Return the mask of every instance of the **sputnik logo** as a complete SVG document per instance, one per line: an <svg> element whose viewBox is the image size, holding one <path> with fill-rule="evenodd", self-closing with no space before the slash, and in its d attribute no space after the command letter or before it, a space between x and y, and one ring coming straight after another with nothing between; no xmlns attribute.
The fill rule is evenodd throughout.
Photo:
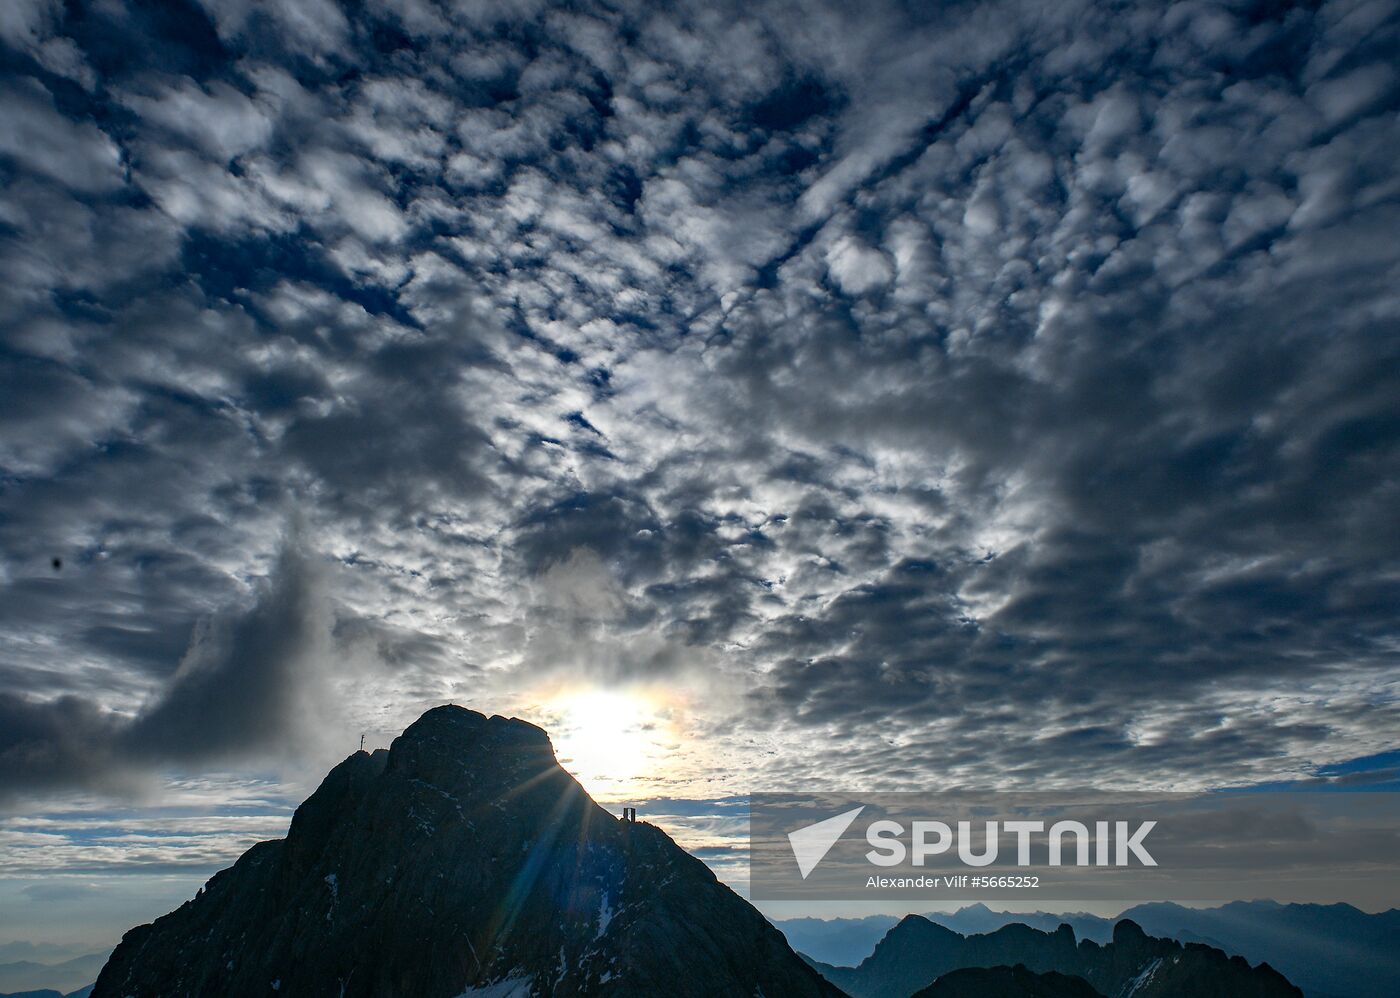
<svg viewBox="0 0 1400 998"><path fill-rule="evenodd" d="M864 809L863 805L838 815L803 827L787 834L802 878L806 879L811 871L816 867Z"/></svg>

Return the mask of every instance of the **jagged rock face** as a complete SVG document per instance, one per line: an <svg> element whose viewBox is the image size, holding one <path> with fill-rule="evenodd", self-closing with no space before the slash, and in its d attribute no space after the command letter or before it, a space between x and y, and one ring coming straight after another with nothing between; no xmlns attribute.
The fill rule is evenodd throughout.
<svg viewBox="0 0 1400 998"><path fill-rule="evenodd" d="M426 713L384 751L351 755L296 812L286 839L259 843L178 910L127 933L99 977L93 996L414 996L490 995L495 998L555 995L806 998L841 994L799 959L762 916L653 825L621 822L595 804L557 763L545 732L524 722L445 706Z"/></svg>
<svg viewBox="0 0 1400 998"><path fill-rule="evenodd" d="M1115 925L1112 942L1104 946L1090 941L1081 942L1078 951L1078 972L1109 998L1176 998L1302 998L1302 992L1266 963L1253 967L1243 957L1229 956L1219 949L1198 943L1182 943L1147 936L1136 923L1126 919Z"/></svg>
<svg viewBox="0 0 1400 998"><path fill-rule="evenodd" d="M857 998L903 998L962 968L1012 967L1019 964L1038 974L1051 972L1082 978L1100 994L1114 998L1301 998L1302 992L1266 964L1253 967L1246 961L1209 946L1148 937L1129 919L1116 925L1112 943L1076 942L1072 928L1064 924L1051 934L1016 923L987 934L964 936L919 916L909 916L896 925L858 967L835 967L813 962L826 978Z"/></svg>
<svg viewBox="0 0 1400 998"><path fill-rule="evenodd" d="M940 977L934 984L916 993L912 998L1103 998L1100 994L1083 979L1052 972L1037 974L1018 964L1014 967L970 968L953 971Z"/></svg>

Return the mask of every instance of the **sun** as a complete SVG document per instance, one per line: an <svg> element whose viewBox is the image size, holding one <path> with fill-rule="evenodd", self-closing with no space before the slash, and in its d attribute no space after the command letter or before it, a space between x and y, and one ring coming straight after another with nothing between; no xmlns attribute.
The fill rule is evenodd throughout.
<svg viewBox="0 0 1400 998"><path fill-rule="evenodd" d="M545 708L554 718L551 734L560 763L601 800L627 798L639 777L661 775L658 771L664 760L662 741L667 725L659 705L645 694L618 690L587 689L564 693L546 703Z"/></svg>

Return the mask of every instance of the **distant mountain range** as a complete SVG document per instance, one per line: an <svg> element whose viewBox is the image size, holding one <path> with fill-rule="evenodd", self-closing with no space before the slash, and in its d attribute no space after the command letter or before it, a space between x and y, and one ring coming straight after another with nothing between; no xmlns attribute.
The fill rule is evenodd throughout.
<svg viewBox="0 0 1400 998"><path fill-rule="evenodd" d="M47 963L57 963L86 954L81 947L44 942L38 943L22 940L0 943L0 965L14 961L29 961Z"/></svg>
<svg viewBox="0 0 1400 998"><path fill-rule="evenodd" d="M1019 924L1007 925L991 933L965 936L917 915L904 917L877 945L872 954L854 968L812 963L825 977L855 998L906 998L915 993L939 995L952 986L938 983L946 975L969 968L1018 968L1049 976L1038 982L1033 975L964 975L953 982L960 988L981 985L983 998L1024 992L1033 995L1083 994L1130 998L1302 998L1302 992L1265 963L1252 968L1247 961L1204 945L1149 937L1130 919L1116 924L1110 942L1078 941L1067 923L1050 933Z"/></svg>
<svg viewBox="0 0 1400 998"><path fill-rule="evenodd" d="M65 995L72 990L95 980L98 972L106 961L107 953L91 953L73 958L54 962L41 962L29 959L16 960L0 964L0 998L6 998L6 993L23 993L47 989L62 989L59 993Z"/></svg>
<svg viewBox="0 0 1400 998"><path fill-rule="evenodd" d="M825 919L810 917L774 920L773 924L781 930L793 948L803 955L821 962L841 966L854 966L870 954L879 940L901 920L897 916L876 915L860 918L837 918ZM929 913L928 918L937 921L939 916Z"/></svg>
<svg viewBox="0 0 1400 998"><path fill-rule="evenodd" d="M1385 998L1400 994L1400 910L1369 914L1348 905L1282 904L1270 901L1234 902L1216 908L1190 908L1170 903L1151 903L1130 908L1118 917L1132 919L1149 935L1211 945L1255 963L1267 962L1304 990L1310 998ZM798 951L826 963L853 966L873 951L877 942L898 920L890 915L854 919L794 919L775 922ZM928 913L926 919L966 935L992 932L1008 924L1023 924L1049 932L1069 923L1078 938L1108 943L1116 920L1083 913L1020 913L995 911L977 903L953 913Z"/></svg>
<svg viewBox="0 0 1400 998"><path fill-rule="evenodd" d="M277 994L311 998L597 996L837 998L841 993L795 954L779 931L659 829L646 823L620 820L598 806L558 764L545 732L523 721L442 706L423 715L385 750L356 753L337 766L295 813L286 839L255 844L234 866L215 875L195 899L153 923L129 930L96 981L93 998L193 995L208 998Z"/></svg>

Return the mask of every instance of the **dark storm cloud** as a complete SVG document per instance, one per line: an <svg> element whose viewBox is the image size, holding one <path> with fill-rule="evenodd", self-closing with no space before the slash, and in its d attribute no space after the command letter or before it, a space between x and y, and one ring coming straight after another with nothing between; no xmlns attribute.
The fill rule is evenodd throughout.
<svg viewBox="0 0 1400 998"><path fill-rule="evenodd" d="M542 676L696 684L716 694L707 728L720 740L759 724L782 746L830 745L819 766L805 749L764 759L775 780L1083 780L1109 766L1121 782L1277 778L1393 745L1400 361L1397 13L1393 2L869 6L581 7L403 2L351 9L331 2L63 5L25 0L0 19L8 54L0 90L4 326L0 332L0 670L35 783L79 782L161 758L196 765L240 741L279 745L294 703L334 684L317 663L329 641L369 676L349 710L366 727L444 698L526 692ZM293 508L305 519L306 546L340 566L313 598L290 562L251 610L249 582L267 575ZM247 712L226 694L247 669Z"/></svg>
<svg viewBox="0 0 1400 998"><path fill-rule="evenodd" d="M308 677L330 654L331 614L305 555L289 544L275 568L272 584L248 612L234 621L216 619L196 635L168 689L139 716L126 737L135 752L176 759L226 756L279 744L294 734L297 725L310 713Z"/></svg>
<svg viewBox="0 0 1400 998"><path fill-rule="evenodd" d="M0 715L4 721L4 741L0 745L0 757L5 761L6 791L53 785L87 785L101 782L114 766L114 744L121 725L89 701L80 697L68 696L40 704L6 692L0 702Z"/></svg>
<svg viewBox="0 0 1400 998"><path fill-rule="evenodd" d="M349 672L343 654L358 626L354 619L336 621L317 567L290 537L254 603L240 612L221 614L201 621L186 647L173 654L180 664L157 695L131 715L105 709L91 690L42 701L6 692L3 699L4 735L0 737L1 795L48 786L77 786L91 789L122 785L150 766L188 766L256 760L312 747L324 711L332 710L330 682L336 671Z"/></svg>

